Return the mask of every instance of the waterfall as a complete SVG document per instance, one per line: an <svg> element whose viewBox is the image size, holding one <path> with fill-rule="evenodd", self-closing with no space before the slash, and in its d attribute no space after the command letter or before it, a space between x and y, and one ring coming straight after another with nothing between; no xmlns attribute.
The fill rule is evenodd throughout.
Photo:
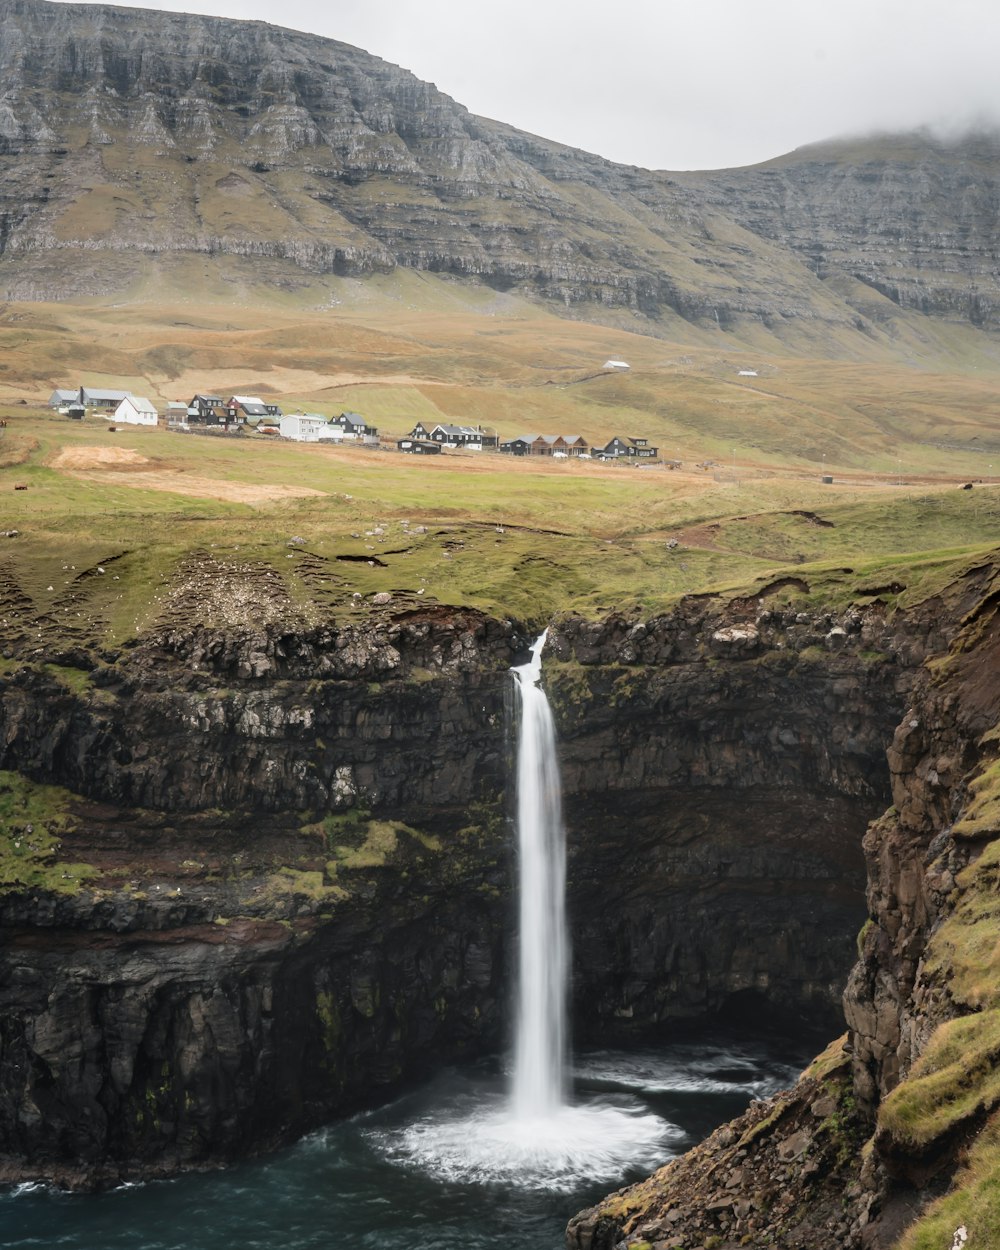
<svg viewBox="0 0 1000 1250"><path fill-rule="evenodd" d="M511 1108L518 1119L541 1119L555 1114L563 1104L564 1089L567 946L565 918L565 841L561 810L561 795L553 719L546 695L540 686L541 652L547 635L543 632L532 648L530 662L513 669L520 703L516 780L519 863L519 946L517 1008Z"/></svg>
<svg viewBox="0 0 1000 1250"><path fill-rule="evenodd" d="M566 1015L568 948L565 920L565 846L553 718L540 682L544 632L532 647L529 663L512 668L520 704L516 778L519 857L519 948L513 1076L510 1089L484 1089L480 1095L461 1081L454 1096L444 1095L432 1108L396 1133L376 1133L384 1153L402 1163L417 1164L430 1175L451 1182L513 1185L522 1190L570 1190L600 1178L620 1181L630 1167L656 1167L677 1129L646 1110L625 1088L608 1097L581 1088L576 1104L566 1097L567 1040Z"/></svg>

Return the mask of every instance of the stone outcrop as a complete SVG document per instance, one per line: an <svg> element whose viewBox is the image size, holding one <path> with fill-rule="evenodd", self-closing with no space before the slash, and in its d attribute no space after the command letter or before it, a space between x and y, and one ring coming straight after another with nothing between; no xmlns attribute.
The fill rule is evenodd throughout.
<svg viewBox="0 0 1000 1250"><path fill-rule="evenodd" d="M665 174L624 166L480 118L407 71L347 45L260 23L39 0L1 0L0 16L0 288L7 299L46 299L120 291L141 278L182 282L192 256L224 276L295 289L316 276L368 276L406 267L599 313L622 308L654 325L679 319L720 330L750 322L781 337L790 321L817 341L830 330L877 339L899 315L930 314L996 328L998 299L992 207L998 182L997 146L990 137L949 144L913 137L805 151L763 166L708 175Z"/></svg>
<svg viewBox="0 0 1000 1250"><path fill-rule="evenodd" d="M858 938L859 954L843 1000L849 1034L806 1072L794 1090L761 1104L646 1181L612 1196L570 1222L566 1244L576 1250L606 1250L650 1244L660 1250L702 1244L725 1250L747 1245L864 1250L952 1242L956 1227L966 1227L972 1244L992 1244L985 1194L996 1191L998 1168L992 1117L1000 1099L993 1074L999 1050L995 1026L1000 996L994 959L998 812L998 595L996 566L992 562L970 568L937 601L937 621L954 623L914 685L887 753L893 803L865 835L869 917ZM916 1222L925 1240L907 1240L906 1228Z"/></svg>
<svg viewBox="0 0 1000 1250"><path fill-rule="evenodd" d="M834 1023L845 962L851 961L853 936L861 921L859 838L867 819L887 798L882 745L914 676L910 646L898 622L895 637L880 605L836 617L768 606L767 596L723 604L692 600L666 618L647 621L612 617L596 625L572 620L553 629L547 682L558 713L568 820L586 849L570 860L578 895L574 946L578 968L590 970L578 991L579 1017L601 1036L682 1015L701 1016L743 999ZM819 646L833 628L843 628L847 644L834 656Z"/></svg>
<svg viewBox="0 0 1000 1250"><path fill-rule="evenodd" d="M619 1246L649 1246L659 1250L682 1250L689 1246L732 1247L774 1245L838 1248L853 1244L851 1199L859 1197L855 1152L863 1142L863 1127L850 1096L849 1059L840 1040L815 1062L795 1088L766 1101L754 1100L745 1114L714 1132L703 1142L644 1181L613 1194L598 1207L574 1217L566 1231L567 1250L612 1250ZM780 1230L785 1228L792 1233L786 1240Z"/></svg>
<svg viewBox="0 0 1000 1250"><path fill-rule="evenodd" d="M11 646L0 690L0 776L11 835L3 860L0 1116L4 1177L48 1175L78 1185L213 1164L285 1139L447 1058L493 1051L504 1043L512 911L507 667L525 654L528 636L515 624L443 607L374 609L363 621L294 628L260 610L256 625L183 626L168 594L162 622L116 652L79 647L39 663L31 630ZM858 847L864 823L887 801L881 760L935 628L935 617L890 620L880 600L833 614L787 603L766 589L749 599L687 599L668 617L557 622L545 671L561 735L570 842L569 909L574 934L576 1035L652 1037L671 1019L737 1008L746 998L798 1017L833 1014L864 913ZM217 582L186 571L184 585L221 611ZM717 641L756 632L752 650ZM823 642L837 629L844 635L833 652ZM226 592L243 602L234 571ZM192 600L187 620L208 619Z"/></svg>
<svg viewBox="0 0 1000 1250"><path fill-rule="evenodd" d="M987 130L947 141L926 133L812 145L751 169L678 176L678 181L696 193L703 207L727 213L751 232L792 249L826 282L842 291L874 327L892 316L893 306L995 328L1000 311L993 275L996 260L993 226L1000 138L995 131Z"/></svg>

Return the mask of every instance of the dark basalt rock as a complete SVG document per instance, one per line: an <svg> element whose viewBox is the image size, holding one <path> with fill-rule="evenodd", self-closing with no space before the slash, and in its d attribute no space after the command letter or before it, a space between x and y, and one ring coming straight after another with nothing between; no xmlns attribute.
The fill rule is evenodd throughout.
<svg viewBox="0 0 1000 1250"><path fill-rule="evenodd" d="M935 1216L934 1199L950 1195L936 1228L921 1233L947 1242L966 1221L972 1236L989 1236L976 1210L974 1190L992 1166L995 1049L977 1055L995 1017L996 987L990 956L996 893L996 795L1000 633L996 564L992 560L971 567L919 614L934 629L921 635L918 620L897 621L897 654L915 657L930 643L931 663L910 678L906 704L887 751L892 804L865 834L868 918L858 937L858 955L842 1002L849 1031L806 1071L794 1089L763 1102L651 1177L610 1196L572 1219L567 1231L568 1250L611 1250L645 1241L664 1249L704 1243L726 1250L753 1243L791 1250L890 1250L914 1219ZM957 1024L976 1039L949 1069L935 1049Z"/></svg>
<svg viewBox="0 0 1000 1250"><path fill-rule="evenodd" d="M6 890L0 908L0 1137L4 1177L49 1176L77 1185L213 1164L280 1142L449 1058L487 1053L505 1044L513 917L508 667L523 657L527 639L510 623L441 607L338 629L162 629L98 663L74 692L43 668L15 667L0 693L0 767L77 794L48 883ZM577 1037L653 1037L673 1019L733 1008L752 995L774 1011L829 1017L843 985L862 915L860 840L865 821L886 802L883 757L928 635L925 623L887 622L879 606L834 617L766 610L754 601L690 601L659 620L559 621L545 672L560 731L570 848L569 905L575 954L574 1012ZM712 641L751 620L759 641L751 653ZM61 888L60 863L89 863L96 874L77 889ZM813 643L836 627L845 638L834 654Z"/></svg>

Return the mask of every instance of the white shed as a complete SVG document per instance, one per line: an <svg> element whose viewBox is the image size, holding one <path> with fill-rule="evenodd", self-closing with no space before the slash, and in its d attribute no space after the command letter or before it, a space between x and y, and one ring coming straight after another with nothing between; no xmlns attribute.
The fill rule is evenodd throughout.
<svg viewBox="0 0 1000 1250"><path fill-rule="evenodd" d="M609 370L622 371L626 371L630 369L629 363L619 360L609 359L604 363L603 368Z"/></svg>
<svg viewBox="0 0 1000 1250"><path fill-rule="evenodd" d="M317 414L291 414L280 417L279 431L282 437L298 441L319 441L320 433L326 429L327 419Z"/></svg>
<svg viewBox="0 0 1000 1250"><path fill-rule="evenodd" d="M139 425L156 426L158 422L158 411L147 398L126 395L114 411L114 419L119 422Z"/></svg>

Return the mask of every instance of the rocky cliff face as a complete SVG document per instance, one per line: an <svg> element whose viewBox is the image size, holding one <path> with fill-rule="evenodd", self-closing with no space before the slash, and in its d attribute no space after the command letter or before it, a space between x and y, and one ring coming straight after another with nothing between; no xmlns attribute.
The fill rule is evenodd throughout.
<svg viewBox="0 0 1000 1250"><path fill-rule="evenodd" d="M691 1155L668 1165L648 1181L613 1196L571 1222L566 1244L584 1250L650 1244L665 1249L703 1242L725 1250L746 1245L883 1249L951 1245L957 1227L965 1227L971 1244L992 1245L996 1232L988 1201L999 1177L995 1130L998 990L995 963L997 807L997 569L991 564L970 569L942 600L958 628L915 685L888 753L894 805L871 826L865 840L869 913L844 1001L849 1032L807 1071L797 1087L719 1130Z"/></svg>
<svg viewBox="0 0 1000 1250"><path fill-rule="evenodd" d="M997 291L993 277L997 263L997 182L1000 136L989 131L946 142L924 134L815 145L751 169L679 176L679 181L697 194L701 204L726 213L754 233L797 252L818 276L844 293L875 325L890 316L892 306L993 327L998 319Z"/></svg>
<svg viewBox="0 0 1000 1250"><path fill-rule="evenodd" d="M762 322L779 335L787 321L876 335L901 307L992 326L996 323L995 218L996 145L967 148L887 142L885 156L843 151L710 176L672 176L625 167L474 116L434 87L356 48L258 23L37 0L3 0L0 4L0 287L10 299L35 299L119 291L141 276L191 281L183 262L194 257L224 277L249 258L258 280L292 288L313 275L365 275L406 267L514 289L568 307L625 308L652 320L673 316L716 327Z"/></svg>
<svg viewBox="0 0 1000 1250"><path fill-rule="evenodd" d="M574 938L579 980L579 1016L595 1037L683 1015L700 1016L754 998L814 1020L831 1019L860 915L858 845L853 836L886 793L881 754L887 725L914 675L901 631L894 638L880 607L826 618L768 605L767 595L727 606L694 601L669 617L647 622L613 617L596 627L577 622L555 633L549 681L560 719L568 820L582 842L573 864L579 920Z"/></svg>
<svg viewBox="0 0 1000 1250"><path fill-rule="evenodd" d="M64 654L39 667L27 638L7 661L0 702L0 796L5 814L0 1115L5 1177L49 1175L77 1184L213 1163L291 1136L444 1058L496 1050L505 1040L511 914L507 670L527 644L514 624L434 607L319 630L158 628L120 652ZM651 1036L670 1019L727 1009L749 995L800 1017L830 1012L843 984L863 910L858 844L864 823L887 799L880 762L927 645L929 624L890 622L880 601L832 614L796 608L774 587L749 600L691 600L659 620L563 621L554 626L547 675L564 745L577 1034Z"/></svg>

